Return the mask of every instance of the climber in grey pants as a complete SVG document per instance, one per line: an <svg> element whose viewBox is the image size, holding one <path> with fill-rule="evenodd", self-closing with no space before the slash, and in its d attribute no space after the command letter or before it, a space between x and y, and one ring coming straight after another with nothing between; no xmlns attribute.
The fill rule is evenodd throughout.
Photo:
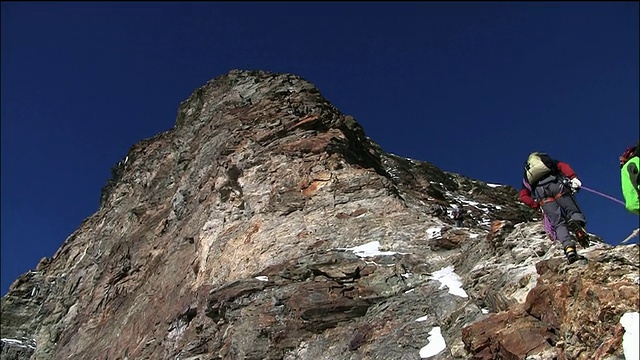
<svg viewBox="0 0 640 360"><path fill-rule="evenodd" d="M568 225L566 221L570 219L579 222L580 225L584 227L586 223L586 219L576 204L569 188L562 183L562 179L555 175L551 175L539 182L533 190L533 197L541 203L542 209L555 229L558 241L560 241L564 249L568 246L576 247L569 234Z"/></svg>

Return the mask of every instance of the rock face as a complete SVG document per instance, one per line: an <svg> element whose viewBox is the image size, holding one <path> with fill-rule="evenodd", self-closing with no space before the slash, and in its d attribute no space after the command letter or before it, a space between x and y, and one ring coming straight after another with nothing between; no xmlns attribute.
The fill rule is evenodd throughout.
<svg viewBox="0 0 640 360"><path fill-rule="evenodd" d="M421 359L624 359L622 315L639 310L639 253L637 245L611 247L595 237L593 246L578 252L588 259L568 266L558 245L549 241L534 213L518 202L516 190L445 172L430 164L385 153L351 116L344 115L325 100L313 85L294 75L234 70L206 84L180 105L175 128L137 143L112 170L113 176L102 189L100 209L71 234L52 258L44 258L36 268L17 279L2 300L1 359ZM454 204L466 210L465 227L454 227L449 217Z"/></svg>

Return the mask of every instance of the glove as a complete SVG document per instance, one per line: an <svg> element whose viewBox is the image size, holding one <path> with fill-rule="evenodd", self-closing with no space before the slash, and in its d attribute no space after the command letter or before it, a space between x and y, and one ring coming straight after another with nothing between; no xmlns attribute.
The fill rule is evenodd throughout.
<svg viewBox="0 0 640 360"><path fill-rule="evenodd" d="M570 186L572 190L574 193L578 192L582 185L580 180L577 177L570 180Z"/></svg>
<svg viewBox="0 0 640 360"><path fill-rule="evenodd" d="M540 207L539 203L537 202L533 202L530 207L535 210L538 210Z"/></svg>

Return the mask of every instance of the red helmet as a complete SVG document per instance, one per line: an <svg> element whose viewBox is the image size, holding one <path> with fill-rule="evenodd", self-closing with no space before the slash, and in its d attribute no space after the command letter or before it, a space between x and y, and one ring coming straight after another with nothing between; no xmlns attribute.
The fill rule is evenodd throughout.
<svg viewBox="0 0 640 360"><path fill-rule="evenodd" d="M619 158L621 167L630 159L636 155L637 146L632 146L627 148Z"/></svg>

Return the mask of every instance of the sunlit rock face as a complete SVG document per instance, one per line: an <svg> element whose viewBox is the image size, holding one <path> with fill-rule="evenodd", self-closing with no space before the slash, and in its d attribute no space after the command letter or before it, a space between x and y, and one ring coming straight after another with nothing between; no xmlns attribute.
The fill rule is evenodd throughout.
<svg viewBox="0 0 640 360"><path fill-rule="evenodd" d="M638 245L611 247L596 238L592 247L578 251L589 261L567 265L559 247L547 238L535 213L518 202L516 190L440 170L432 164L388 154L371 140L356 120L333 107L312 84L296 76L255 71L233 71L206 84L180 105L175 128L133 145L101 192L101 207L72 233L52 258L43 259L37 267L16 280L2 302L2 359L473 359L624 359L622 315L638 311ZM450 215L454 204L467 212L464 227L454 227Z"/></svg>

